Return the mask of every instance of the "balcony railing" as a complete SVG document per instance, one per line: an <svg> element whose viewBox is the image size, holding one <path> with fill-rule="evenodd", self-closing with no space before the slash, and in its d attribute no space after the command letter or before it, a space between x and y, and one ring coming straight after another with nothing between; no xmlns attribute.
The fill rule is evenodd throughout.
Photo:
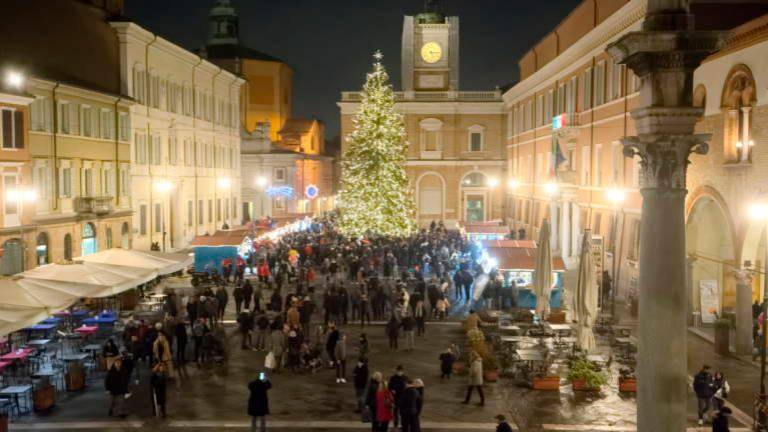
<svg viewBox="0 0 768 432"><path fill-rule="evenodd" d="M77 197L74 201L74 208L76 213L83 214L92 214L101 215L110 213L114 210L112 205L113 197L109 196L95 197L87 197Z"/></svg>
<svg viewBox="0 0 768 432"><path fill-rule="evenodd" d="M479 102L500 102L502 98L501 90L495 90L491 91L407 91L395 92L395 97L396 101L456 101ZM359 92L342 92L342 102L360 102L363 95Z"/></svg>
<svg viewBox="0 0 768 432"><path fill-rule="evenodd" d="M580 129L580 117L579 113L567 112L553 118L552 126L553 130L553 133L557 134L558 139L565 143L569 148L577 142Z"/></svg>

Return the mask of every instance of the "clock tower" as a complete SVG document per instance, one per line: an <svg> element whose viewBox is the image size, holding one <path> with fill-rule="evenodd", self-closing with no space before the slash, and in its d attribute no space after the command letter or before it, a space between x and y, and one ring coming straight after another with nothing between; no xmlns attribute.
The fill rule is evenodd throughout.
<svg viewBox="0 0 768 432"><path fill-rule="evenodd" d="M404 20L402 40L402 83L404 91L443 91L459 89L459 17L446 17L436 5L436 0L426 0L425 11L415 16L405 16Z"/></svg>

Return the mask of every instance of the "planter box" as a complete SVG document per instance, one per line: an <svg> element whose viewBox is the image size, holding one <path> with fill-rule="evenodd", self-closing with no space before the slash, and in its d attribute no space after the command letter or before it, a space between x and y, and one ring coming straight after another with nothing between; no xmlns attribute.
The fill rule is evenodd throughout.
<svg viewBox="0 0 768 432"><path fill-rule="evenodd" d="M730 329L728 326L716 325L714 328L714 344L715 352L720 355L729 355L730 351L729 343L730 335Z"/></svg>
<svg viewBox="0 0 768 432"><path fill-rule="evenodd" d="M532 381L532 388L535 390L540 390L559 391L560 385L560 376L546 376L544 377L534 377Z"/></svg>
<svg viewBox="0 0 768 432"><path fill-rule="evenodd" d="M49 384L38 389L34 391L33 397L34 401L33 405L35 412L45 411L49 409L54 405L55 399L55 387Z"/></svg>
<svg viewBox="0 0 768 432"><path fill-rule="evenodd" d="M624 379L620 378L619 381L619 392L630 393L637 393L637 380L634 378L628 378Z"/></svg>
<svg viewBox="0 0 768 432"><path fill-rule="evenodd" d="M65 376L66 387L67 391L79 391L85 389L85 372L81 366L72 365L68 371Z"/></svg>
<svg viewBox="0 0 768 432"><path fill-rule="evenodd" d="M552 312L547 319L548 322L554 324L565 324L566 320L566 316L565 312Z"/></svg>
<svg viewBox="0 0 768 432"><path fill-rule="evenodd" d="M460 361L455 361L452 366L452 372L455 374L460 374L464 372L465 366L464 362Z"/></svg>
<svg viewBox="0 0 768 432"><path fill-rule="evenodd" d="M497 382L498 380L499 375L499 371L497 370L484 370L483 373L483 378L485 382Z"/></svg>
<svg viewBox="0 0 768 432"><path fill-rule="evenodd" d="M573 391L592 391L590 392L600 391L600 387L595 388L589 387L587 385L586 380L582 379L573 379L571 382Z"/></svg>

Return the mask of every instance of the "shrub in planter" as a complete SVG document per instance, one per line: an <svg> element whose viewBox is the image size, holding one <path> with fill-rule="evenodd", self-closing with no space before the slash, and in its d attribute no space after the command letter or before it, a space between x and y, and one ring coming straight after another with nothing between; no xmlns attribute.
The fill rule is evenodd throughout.
<svg viewBox="0 0 768 432"><path fill-rule="evenodd" d="M574 391L585 390L599 390L601 386L607 383L607 379L604 373L600 371L590 362L585 359L576 359L570 363L570 370L568 374L568 378L572 383Z"/></svg>
<svg viewBox="0 0 768 432"><path fill-rule="evenodd" d="M552 376L548 375L538 375L533 377L532 382L532 388L536 390L559 390L560 386L560 377L556 375Z"/></svg>
<svg viewBox="0 0 768 432"><path fill-rule="evenodd" d="M717 318L714 323L715 335L715 353L722 355L728 355L730 350L730 330L732 326L732 321L724 318Z"/></svg>
<svg viewBox="0 0 768 432"><path fill-rule="evenodd" d="M637 393L637 382L636 377L633 370L625 368L620 369L619 384L619 392L630 393Z"/></svg>

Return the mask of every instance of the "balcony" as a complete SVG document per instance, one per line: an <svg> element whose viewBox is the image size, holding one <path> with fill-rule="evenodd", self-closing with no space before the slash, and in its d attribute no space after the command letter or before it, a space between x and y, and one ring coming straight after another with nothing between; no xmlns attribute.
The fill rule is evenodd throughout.
<svg viewBox="0 0 768 432"><path fill-rule="evenodd" d="M565 148L569 149L573 149L578 140L578 138L580 131L580 117L579 113L567 112L553 118L552 127L553 132L561 143L566 145Z"/></svg>
<svg viewBox="0 0 768 432"><path fill-rule="evenodd" d="M109 196L104 196L100 197L76 197L74 201L74 209L77 214L88 214L103 215L111 213L113 210L113 204L112 206L113 197Z"/></svg>
<svg viewBox="0 0 768 432"><path fill-rule="evenodd" d="M413 91L395 92L395 97L396 101L400 102L419 101L417 102L448 101L471 102L502 102L502 96L501 90L493 90L491 91ZM359 92L342 92L341 99L342 102L358 102L362 101L362 94Z"/></svg>

